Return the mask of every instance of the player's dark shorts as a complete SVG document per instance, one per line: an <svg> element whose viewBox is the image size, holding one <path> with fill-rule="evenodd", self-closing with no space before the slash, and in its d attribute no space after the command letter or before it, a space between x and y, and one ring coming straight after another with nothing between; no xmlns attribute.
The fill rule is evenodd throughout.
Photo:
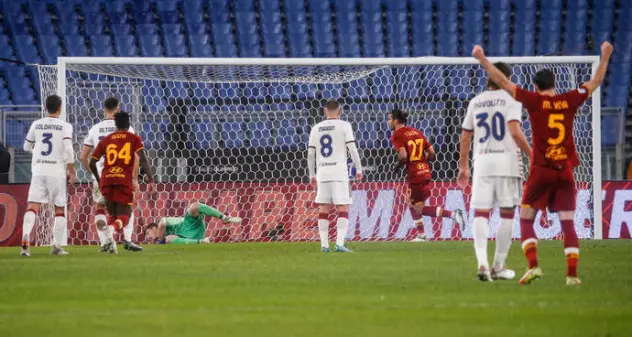
<svg viewBox="0 0 632 337"><path fill-rule="evenodd" d="M408 187L408 191L409 201L410 205L416 205L424 202L430 197L431 193L430 183L421 183L415 184L409 183Z"/></svg>
<svg viewBox="0 0 632 337"><path fill-rule="evenodd" d="M116 185L114 186L103 186L101 189L102 194L106 201L118 203L118 204L131 205L133 204L134 198L133 192L131 188L127 186Z"/></svg>
<svg viewBox="0 0 632 337"><path fill-rule="evenodd" d="M548 208L550 212L569 211L575 210L576 204L576 190L572 167L565 167L558 169L533 165L530 170L529 176L526 183L522 201L522 207L528 207L541 210Z"/></svg>

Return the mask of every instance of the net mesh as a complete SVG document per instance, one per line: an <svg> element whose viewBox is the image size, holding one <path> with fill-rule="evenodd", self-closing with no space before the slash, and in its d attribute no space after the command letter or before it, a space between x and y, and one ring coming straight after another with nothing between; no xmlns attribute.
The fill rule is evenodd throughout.
<svg viewBox="0 0 632 337"><path fill-rule="evenodd" d="M470 99L485 88L486 76L480 66L471 64L364 66L278 66L161 65L145 64L123 65L113 64L66 64L66 118L74 127L74 143L77 154L90 127L101 120L104 99L113 96L121 100L121 110L132 113L133 125L143 140L158 182L155 193L140 192L136 195L134 240L143 241L142 227L165 216L183 216L188 204L197 201L214 206L223 212L245 218L241 225L226 225L217 220L207 219L207 233L215 242L256 241L310 241L318 238L314 187L308 184L306 150L310 127L321 120L324 103L332 97L343 104L343 118L352 123L365 171L364 182L352 182L354 204L350 207L348 240L407 240L416 234L408 206L404 172L394 172L395 155L386 121L388 112L396 106L410 112L409 124L423 131L437 152L437 159L431 164L433 176L432 195L426 204L441 206L448 210L469 209L470 188L462 192L456 185L460 125ZM580 237L591 237L592 215L589 208L592 192L592 101L581 107L575 122L575 137L582 165L576 170L579 209L576 221ZM96 243L91 194L90 174L78 163L77 184L71 189L68 208L70 244ZM507 59L512 66L512 81L532 90L530 78L540 68L552 68L556 74L558 91L574 89L591 76L591 63L520 64L518 59ZM460 229L449 219L424 218L425 232L432 239L471 239L471 212ZM554 215L538 216L536 229L541 238L552 238L559 234L559 224ZM39 67L43 95L57 92L57 68ZM50 243L52 222L49 214L41 216L37 237L40 244ZM531 138L530 125L524 113L523 124L527 137ZM492 236L498 222L496 211L491 220ZM514 226L514 238L519 236L518 226ZM349 162L350 178L355 174ZM335 223L336 214L332 212L330 219Z"/></svg>

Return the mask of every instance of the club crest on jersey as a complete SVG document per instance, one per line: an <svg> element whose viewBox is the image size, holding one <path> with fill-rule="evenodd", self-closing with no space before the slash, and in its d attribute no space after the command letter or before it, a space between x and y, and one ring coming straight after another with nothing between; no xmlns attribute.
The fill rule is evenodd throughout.
<svg viewBox="0 0 632 337"><path fill-rule="evenodd" d="M109 170L109 173L116 174L118 174L122 172L124 170L120 167L116 166L115 167L111 167Z"/></svg>
<svg viewBox="0 0 632 337"><path fill-rule="evenodd" d="M563 146L556 145L552 145L547 148L545 157L548 159L556 161L569 159L568 158L566 148Z"/></svg>

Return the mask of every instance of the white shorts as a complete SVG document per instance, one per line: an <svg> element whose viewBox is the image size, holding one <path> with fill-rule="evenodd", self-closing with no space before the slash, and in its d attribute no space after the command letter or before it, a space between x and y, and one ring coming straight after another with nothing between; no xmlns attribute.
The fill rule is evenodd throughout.
<svg viewBox="0 0 632 337"><path fill-rule="evenodd" d="M67 204L67 178L64 176L63 178L48 176L33 176L31 180L28 196L28 202L43 204L48 204L52 203L54 206L61 207L65 207Z"/></svg>
<svg viewBox="0 0 632 337"><path fill-rule="evenodd" d="M351 190L350 189L349 182L343 181L329 181L327 182L318 182L317 189L317 193L315 203L320 204L324 204L347 205L352 204Z"/></svg>
<svg viewBox="0 0 632 337"><path fill-rule="evenodd" d="M93 201L97 204L105 205L105 199L100 191L100 189L98 183L95 181L93 181L92 197Z"/></svg>
<svg viewBox="0 0 632 337"><path fill-rule="evenodd" d="M480 209L491 209L496 206L503 208L510 208L519 205L521 201L522 189L522 183L521 178L515 177L488 176L482 177L474 177L472 191L471 208Z"/></svg>

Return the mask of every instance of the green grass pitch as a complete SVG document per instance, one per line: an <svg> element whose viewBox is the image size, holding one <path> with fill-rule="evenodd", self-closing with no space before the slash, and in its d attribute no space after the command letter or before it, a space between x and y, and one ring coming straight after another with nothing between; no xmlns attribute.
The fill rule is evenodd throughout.
<svg viewBox="0 0 632 337"><path fill-rule="evenodd" d="M108 336L170 336L445 336L632 336L632 241L581 241L580 274L584 283L579 289L565 286L565 266L561 241L539 243L539 252L544 278L529 286L519 286L516 281L483 283L476 280L472 242L392 243L350 243L353 254L319 253L317 243L266 243L172 246L148 245L143 253L120 251L118 257L96 252L96 247L69 247L70 257L52 257L47 248L34 248L31 258L20 258L18 248L0 248L0 336ZM507 263L521 276L526 263L515 241Z"/></svg>

